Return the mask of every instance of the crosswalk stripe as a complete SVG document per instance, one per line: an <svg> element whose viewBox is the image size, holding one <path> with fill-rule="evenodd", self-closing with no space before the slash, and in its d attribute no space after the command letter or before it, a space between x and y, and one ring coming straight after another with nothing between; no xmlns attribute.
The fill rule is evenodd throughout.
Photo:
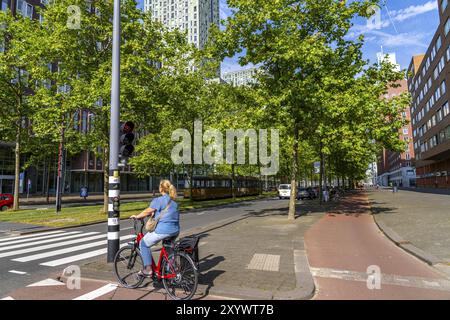
<svg viewBox="0 0 450 320"><path fill-rule="evenodd" d="M10 273L22 275L26 275L28 273L24 272L15 270L9 270L11 271L7 271Z"/></svg>
<svg viewBox="0 0 450 320"><path fill-rule="evenodd" d="M117 289L117 285L113 284L107 284L107 285L88 293L73 299L74 300L93 300L108 293L113 291Z"/></svg>
<svg viewBox="0 0 450 320"><path fill-rule="evenodd" d="M8 297L5 297L1 299L0 300L16 300L10 296L6 296Z"/></svg>
<svg viewBox="0 0 450 320"><path fill-rule="evenodd" d="M66 285L62 282L58 281L54 279L49 278L29 285L26 287L38 287L55 286L62 286Z"/></svg>
<svg viewBox="0 0 450 320"><path fill-rule="evenodd" d="M19 255L22 254L26 254L32 252L55 248L69 245L77 243L84 242L91 240L95 240L107 236L104 234L100 234L102 235L98 235L90 237L78 239L56 243L52 243L52 244L35 247L30 248L26 249L9 252L4 253L0 254L0 258Z"/></svg>
<svg viewBox="0 0 450 320"><path fill-rule="evenodd" d="M72 262L86 259L105 254L107 253L107 248L103 248L105 249L101 249L85 253L72 256L59 259L43 263L40 263L40 265L53 267L62 265L67 264ZM133 235L128 235L130 236L121 237L121 240L125 240L130 239L136 237ZM126 243L122 243L120 247L127 245Z"/></svg>
<svg viewBox="0 0 450 320"><path fill-rule="evenodd" d="M80 232L73 232L76 234L68 236L72 233L68 233L64 234L64 237L49 239L40 241L21 244L11 245L13 246L0 247L0 251L6 251L18 248L30 247L31 246L53 242L70 239L82 237L86 235L91 235L100 233L98 232L92 232L84 234Z"/></svg>
<svg viewBox="0 0 450 320"><path fill-rule="evenodd" d="M101 240L103 241L99 241L82 245L67 248L48 252L23 257L15 259L12 259L12 261L23 262L27 262L31 261L38 260L49 257L59 255L91 248L107 244L107 240Z"/></svg>
<svg viewBox="0 0 450 320"><path fill-rule="evenodd" d="M47 235L59 233L65 233L65 231L61 230L57 230L59 231L54 231L50 232L40 233L28 235L23 236L11 237L4 238L0 239L0 242L9 241L18 239L33 238L42 236Z"/></svg>

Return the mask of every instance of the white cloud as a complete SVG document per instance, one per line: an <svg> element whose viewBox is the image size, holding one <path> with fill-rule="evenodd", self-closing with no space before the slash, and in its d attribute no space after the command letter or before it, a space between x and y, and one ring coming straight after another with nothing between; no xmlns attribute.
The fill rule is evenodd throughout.
<svg viewBox="0 0 450 320"><path fill-rule="evenodd" d="M381 44L386 47L392 47L390 48L399 47L411 46L425 48L429 45L425 43L428 38L428 34L424 33L409 33L391 34L379 31L374 30L369 33L376 36L380 39Z"/></svg>
<svg viewBox="0 0 450 320"><path fill-rule="evenodd" d="M387 11L386 6L383 11L385 12L378 23L372 19L368 21L365 25L356 25L352 27L350 36L355 37L361 34L369 33L373 31L380 30L384 29L390 26L396 22L402 22L408 19L413 18L418 16L429 12L438 9L438 5L435 0L431 0L421 5L413 5L406 8L395 11Z"/></svg>
<svg viewBox="0 0 450 320"><path fill-rule="evenodd" d="M391 11L391 15L392 15L394 21L399 22L401 22L410 18L438 9L438 5L436 0L432 0L420 5L412 6L396 11Z"/></svg>

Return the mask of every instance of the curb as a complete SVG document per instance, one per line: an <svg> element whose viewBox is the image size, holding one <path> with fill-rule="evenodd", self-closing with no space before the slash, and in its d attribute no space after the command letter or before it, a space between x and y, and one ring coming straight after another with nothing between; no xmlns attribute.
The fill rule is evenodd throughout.
<svg viewBox="0 0 450 320"><path fill-rule="evenodd" d="M385 236L391 240L392 242L405 251L421 260L431 266L443 262L433 255L426 252L420 249L413 245L408 241L404 240L403 238L381 221L377 221L377 219L372 215L375 223Z"/></svg>

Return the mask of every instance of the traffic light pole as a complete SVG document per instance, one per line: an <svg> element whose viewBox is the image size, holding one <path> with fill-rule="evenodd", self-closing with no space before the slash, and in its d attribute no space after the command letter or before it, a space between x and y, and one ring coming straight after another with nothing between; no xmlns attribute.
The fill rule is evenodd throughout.
<svg viewBox="0 0 450 320"><path fill-rule="evenodd" d="M109 166L109 188L108 195L109 199L108 210L108 236L107 263L113 262L120 245L119 230L120 232L120 179L118 163L119 159L119 138L120 116L120 27L120 0L114 0L113 27L112 69L111 104L110 135Z"/></svg>

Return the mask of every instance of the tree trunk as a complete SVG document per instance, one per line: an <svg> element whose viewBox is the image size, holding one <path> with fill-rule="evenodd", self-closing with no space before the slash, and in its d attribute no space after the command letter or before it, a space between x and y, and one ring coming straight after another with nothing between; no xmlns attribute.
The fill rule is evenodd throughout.
<svg viewBox="0 0 450 320"><path fill-rule="evenodd" d="M292 164L291 181L291 193L289 205L288 220L295 220L296 209L297 191L297 183L296 183L298 167L298 158L299 136L299 132L297 123L296 122L294 135L293 154Z"/></svg>
<svg viewBox="0 0 450 320"><path fill-rule="evenodd" d="M235 167L234 163L231 165L232 169L232 199L235 200L236 198L236 182L235 171Z"/></svg>
<svg viewBox="0 0 450 320"><path fill-rule="evenodd" d="M19 118L19 122L17 125L15 153L15 173L14 194L14 200L13 209L14 211L19 210L20 206L19 205L19 194L20 172L20 154L21 150L20 137L20 120Z"/></svg>
<svg viewBox="0 0 450 320"><path fill-rule="evenodd" d="M324 167L324 156L322 150L322 141L320 144L320 165L319 184L319 196L320 202L322 205L323 199L323 185Z"/></svg>
<svg viewBox="0 0 450 320"><path fill-rule="evenodd" d="M63 186L62 185L63 179L62 179L65 160L64 143L65 143L64 134L65 136L64 123L61 129L60 143L59 145L58 162L57 175L56 196L56 213L59 213L61 211L62 193Z"/></svg>
<svg viewBox="0 0 450 320"><path fill-rule="evenodd" d="M104 146L103 155L103 176L104 180L103 193L103 206L101 210L101 213L107 214L108 212L109 196L108 191L109 193L109 157L108 148Z"/></svg>
<svg viewBox="0 0 450 320"><path fill-rule="evenodd" d="M48 166L47 170L47 174L46 191L45 189L46 197L46 203L49 204L50 202L50 196L49 192L50 188L49 189L50 180L51 168L52 164L51 161L49 161L47 166Z"/></svg>

